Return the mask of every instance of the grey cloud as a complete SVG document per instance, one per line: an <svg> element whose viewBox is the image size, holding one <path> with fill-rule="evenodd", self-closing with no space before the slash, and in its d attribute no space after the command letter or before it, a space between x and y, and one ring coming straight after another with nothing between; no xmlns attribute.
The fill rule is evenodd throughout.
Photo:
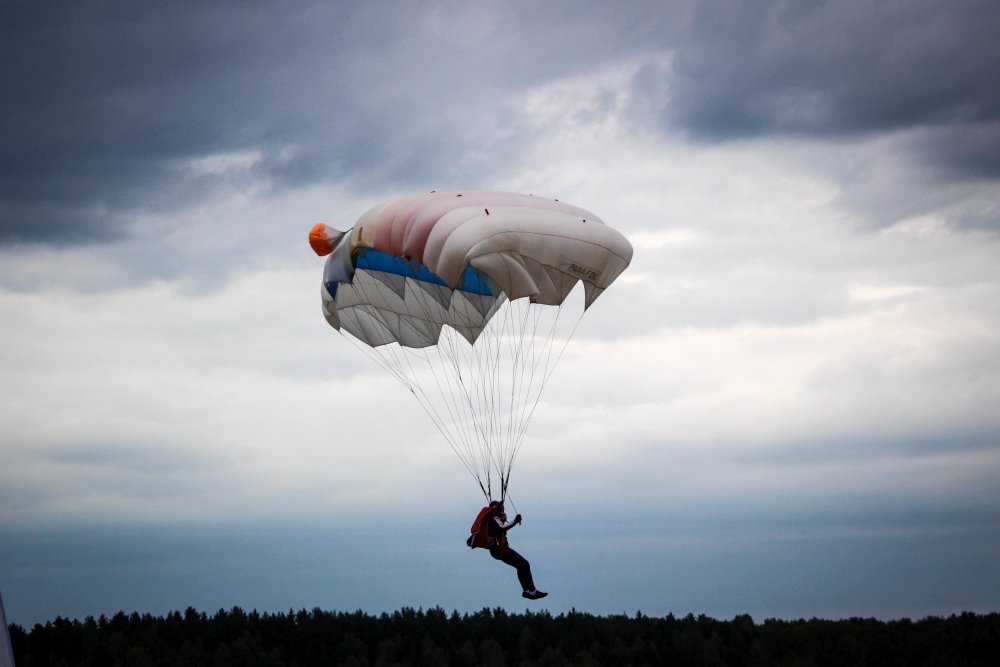
<svg viewBox="0 0 1000 667"><path fill-rule="evenodd" d="M38 458L57 465L77 466L127 475L182 475L209 467L218 467L218 462L212 462L204 452L193 452L191 448L152 446L148 443L126 443L121 444L92 444L62 447L39 454Z"/></svg>
<svg viewBox="0 0 1000 667"><path fill-rule="evenodd" d="M223 458L206 451L184 446L163 446L145 442L79 445L43 448L26 456L29 463L36 473L9 479L0 492L0 504L25 515L47 511L46 507L73 499L76 503L82 498L105 495L133 501L165 499L184 492L197 492L210 488L219 488L219 475L231 465Z"/></svg>
<svg viewBox="0 0 1000 667"><path fill-rule="evenodd" d="M283 77L282 65L296 49L295 36L277 28L282 22L267 7L224 3L207 9L198 4L108 3L98 6L20 3L7 7L2 38L4 62L2 114L5 119L0 164L0 233L5 238L44 240L47 235L76 231L76 235L99 239L114 235L123 223L116 214L136 207L163 204L177 195L163 184L177 162L215 152L281 145L290 139L276 128L295 126L296 117L275 104L275 84Z"/></svg>
<svg viewBox="0 0 1000 667"><path fill-rule="evenodd" d="M945 129L920 148L923 157L955 167L957 173L996 174L1000 96L990 78L1000 64L1000 50L994 45L1000 14L990 3L970 1L954 3L689 3L547 3L541 8L526 4L236 3L13 3L0 10L0 55L7 65L0 74L0 241L110 240L127 233L127 225L139 212L173 210L214 196L217 183L210 178L182 178L180 166L206 155L251 151L260 156L252 171L258 186L279 189L326 181L347 182L356 193L486 186L504 170L517 169L541 129L524 126L510 94L647 52L674 53L672 72L644 70L634 81L637 107L658 109L665 128L712 140L783 133L831 136L931 125Z"/></svg>
<svg viewBox="0 0 1000 667"><path fill-rule="evenodd" d="M894 3L838 2L764 2L742 3L716 2L699 4L684 35L675 44L670 102L660 116L668 129L678 128L701 140L723 140L779 134L835 138L921 127L937 128L938 141L914 147L919 158L968 174L996 176L1000 170L995 158L1000 150L1000 88L994 84L1000 65L1000 48L994 36L1000 31L1000 8L994 3L973 0L945 3L919 0ZM635 85L639 97L650 83L639 76Z"/></svg>
<svg viewBox="0 0 1000 667"><path fill-rule="evenodd" d="M453 181L474 187L501 163L515 159L525 142L504 114L507 90L575 69L604 56L590 47L598 40L585 16L557 7L529 23L515 12L501 12L490 5L357 5L350 3L105 3L98 6L21 2L5 8L0 53L6 64L2 76L0 153L0 240L107 239L120 235L132 211L166 209L211 195L212 182L178 178L178 167L201 156L253 150L262 156L254 169L261 182L279 188L331 179L349 180L363 193L392 182L396 187L445 187ZM547 22L559 28L554 40Z"/></svg>
<svg viewBox="0 0 1000 667"><path fill-rule="evenodd" d="M953 124L937 128L923 136L917 141L915 147L924 158L943 164L949 170L943 175L950 181L957 182L996 177L1000 172L1000 118L996 118L989 122L984 122L961 124ZM996 215L969 218L969 226L987 227L997 224Z"/></svg>
<svg viewBox="0 0 1000 667"><path fill-rule="evenodd" d="M851 2L773 3L713 3L702 5L694 16L690 32L675 60L677 71L675 119L696 134L712 136L741 136L774 131L829 134L887 130L914 125L990 121L1000 118L1000 94L992 79L1000 64L1000 48L994 39L1000 24L1000 12L994 4L973 0L953 3L913 2L882 4Z"/></svg>

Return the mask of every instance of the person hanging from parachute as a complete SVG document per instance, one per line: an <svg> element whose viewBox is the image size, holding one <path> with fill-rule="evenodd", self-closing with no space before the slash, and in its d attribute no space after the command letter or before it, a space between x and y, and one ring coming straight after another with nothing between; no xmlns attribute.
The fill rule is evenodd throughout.
<svg viewBox="0 0 1000 667"><path fill-rule="evenodd" d="M508 522L503 501L495 500L481 510L472 526L467 545L472 548L488 548L491 556L495 559L505 563L516 569L518 580L522 587L522 597L533 600L544 598L548 593L537 590L534 583L529 562L517 552L510 548L506 535L509 530L522 522L522 514L517 514L513 521Z"/></svg>
<svg viewBox="0 0 1000 667"><path fill-rule="evenodd" d="M490 502L496 489L505 499L511 472L543 389L584 313L627 267L634 253L628 240L593 213L558 200L505 192L464 191L424 193L393 198L370 209L345 233L319 222L309 231L309 244L318 255L327 256L321 288L322 314L330 325L410 390ZM505 533L520 521L506 522L502 500L486 508L484 539L492 537L491 556L516 568L526 597L544 597L534 587L527 561L508 546ZM573 301L583 307L566 309L580 315L560 318L564 305Z"/></svg>

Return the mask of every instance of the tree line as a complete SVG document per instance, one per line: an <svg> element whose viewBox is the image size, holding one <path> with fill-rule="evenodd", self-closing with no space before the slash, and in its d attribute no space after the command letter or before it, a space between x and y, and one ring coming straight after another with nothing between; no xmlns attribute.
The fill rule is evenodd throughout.
<svg viewBox="0 0 1000 667"><path fill-rule="evenodd" d="M372 666L379 665L540 665L722 665L745 666L792 665L1000 665L1000 614L972 614L885 621L870 618L790 620L769 619L757 624L748 614L721 621L702 615L651 617L640 614L600 616L574 611L552 615L547 612L510 613L498 608L460 615L437 608L419 611L407 607L393 613L335 612L319 610L278 613L247 612L237 607L209 615L191 608L158 616L134 613L75 620L60 618L26 629L15 624L9 627L17 667L267 666L316 665Z"/></svg>

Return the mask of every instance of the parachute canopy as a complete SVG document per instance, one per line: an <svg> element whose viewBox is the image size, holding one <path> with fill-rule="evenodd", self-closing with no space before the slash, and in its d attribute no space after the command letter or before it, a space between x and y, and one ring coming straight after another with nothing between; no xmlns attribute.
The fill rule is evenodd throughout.
<svg viewBox="0 0 1000 667"><path fill-rule="evenodd" d="M343 233L319 222L309 233L310 246L327 259L321 289L323 314L333 328L346 332L415 394L487 495L491 496L492 475L497 475L504 493L512 464L541 391L565 342L556 335L561 307L578 284L584 285L581 315L627 266L633 253L630 243L593 213L559 201L529 195L475 192L433 192L391 199L365 212L350 231Z"/></svg>

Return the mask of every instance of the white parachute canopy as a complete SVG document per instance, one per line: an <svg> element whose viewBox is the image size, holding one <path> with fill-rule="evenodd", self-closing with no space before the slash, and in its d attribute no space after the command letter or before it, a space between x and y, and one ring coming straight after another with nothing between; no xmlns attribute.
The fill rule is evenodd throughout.
<svg viewBox="0 0 1000 667"><path fill-rule="evenodd" d="M513 464L545 384L582 315L629 264L633 250L626 239L591 212L561 202L528 195L491 192L435 192L392 199L364 213L350 232L340 232L320 223L312 227L309 242L317 253L327 257L321 293L323 313L329 324L350 338L413 393L489 499L496 488L504 498Z"/></svg>

